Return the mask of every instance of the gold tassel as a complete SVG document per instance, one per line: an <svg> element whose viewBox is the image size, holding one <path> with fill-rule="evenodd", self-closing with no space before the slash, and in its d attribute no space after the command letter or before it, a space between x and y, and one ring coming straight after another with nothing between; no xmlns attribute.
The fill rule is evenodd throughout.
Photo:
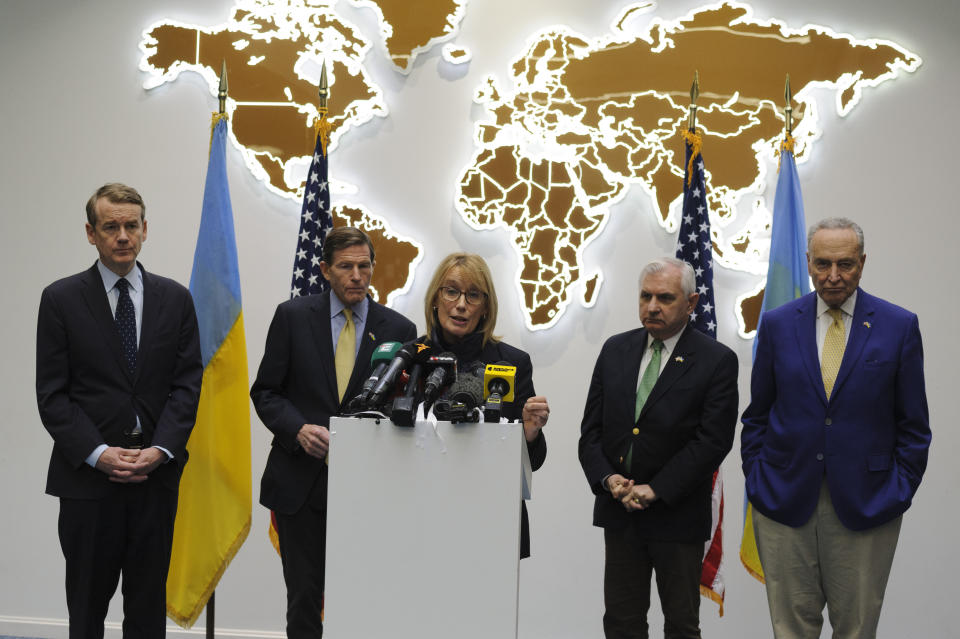
<svg viewBox="0 0 960 639"><path fill-rule="evenodd" d="M693 163L695 158L701 153L702 147L702 134L696 131L684 130L682 134L684 141L691 146L691 153L687 168L687 186L690 186L693 172Z"/></svg>
<svg viewBox="0 0 960 639"><path fill-rule="evenodd" d="M330 135L332 130L332 126L327 118L327 112L326 108L320 108L320 116L316 120L314 124L315 134L320 140L323 156L326 157L327 153L327 148L330 141Z"/></svg>
<svg viewBox="0 0 960 639"><path fill-rule="evenodd" d="M794 152L795 140L791 134L787 134L784 140L781 141L777 154L778 158L778 168L777 172L779 173L780 170L781 156L784 151Z"/></svg>
<svg viewBox="0 0 960 639"><path fill-rule="evenodd" d="M211 124L211 128L210 139L208 147L208 157L211 147L212 149L212 141L215 128L221 119L225 121L228 120L228 115L225 113L216 112L212 112Z"/></svg>

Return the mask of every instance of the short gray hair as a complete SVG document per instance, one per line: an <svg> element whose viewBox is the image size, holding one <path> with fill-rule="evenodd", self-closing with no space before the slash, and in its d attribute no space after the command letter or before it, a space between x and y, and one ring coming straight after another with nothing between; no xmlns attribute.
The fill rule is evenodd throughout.
<svg viewBox="0 0 960 639"><path fill-rule="evenodd" d="M861 257L864 255L864 236L862 228L857 224L848 218L844 217L831 217L822 220L810 226L807 236L807 250L809 251L811 246L813 237L816 232L820 230L831 230L835 229L844 230L853 230L857 237L859 253Z"/></svg>
<svg viewBox="0 0 960 639"><path fill-rule="evenodd" d="M688 263L682 260L672 257L664 256L650 262L641 270L639 278L639 284L642 288L642 281L649 275L661 272L670 267L681 269L681 287L686 298L695 293L696 289L696 279L693 267Z"/></svg>

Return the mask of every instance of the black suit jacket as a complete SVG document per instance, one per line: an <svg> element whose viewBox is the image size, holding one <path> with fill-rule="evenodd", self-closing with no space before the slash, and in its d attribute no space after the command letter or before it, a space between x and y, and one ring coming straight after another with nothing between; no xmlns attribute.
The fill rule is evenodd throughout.
<svg viewBox="0 0 960 639"><path fill-rule="evenodd" d="M330 417L338 413L341 405L338 396L330 317L330 292L319 295L295 298L278 305L267 335L265 350L251 394L258 416L274 435L267 463L261 481L260 504L283 514L293 514L303 506L315 483L327 481L327 464L305 453L297 442L296 435L305 422L328 427ZM371 300L359 351L344 399L348 401L358 393L370 372L370 359L376 346L387 341L408 342L416 337L416 326L400 314ZM325 505L326 491L324 486L313 492L317 506Z"/></svg>
<svg viewBox="0 0 960 639"><path fill-rule="evenodd" d="M172 280L148 273L138 264L143 276L144 295L141 332L136 370L130 375L123 357L121 343L97 265L81 273L54 282L42 292L38 318L36 386L38 405L42 422L54 440L45 492L57 496L73 498L96 498L105 495L111 486L107 476L84 462L98 445L126 446L125 432L132 430L139 416L144 435L144 446L157 445L169 451L175 458L155 469L150 478L175 491L187 457L186 445L195 421L203 371L195 310L189 291Z"/></svg>
<svg viewBox="0 0 960 639"><path fill-rule="evenodd" d="M647 340L646 329L638 329L610 337L604 344L596 364L586 402L579 445L579 458L595 498L593 525L606 528L633 527L639 538L660 541L694 542L708 540L711 530L711 477L733 445L738 408L738 364L735 352L690 326L686 326L648 398L636 423L634 419L636 392L640 363ZM627 512L619 501L613 499L602 484L603 478L615 473L651 486L659 499L643 511ZM623 464L632 443L632 469Z"/></svg>

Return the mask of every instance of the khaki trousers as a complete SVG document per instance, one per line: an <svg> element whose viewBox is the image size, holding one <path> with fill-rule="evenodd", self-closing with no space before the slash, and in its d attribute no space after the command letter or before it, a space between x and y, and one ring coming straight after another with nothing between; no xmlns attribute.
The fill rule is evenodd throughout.
<svg viewBox="0 0 960 639"><path fill-rule="evenodd" d="M823 481L817 506L809 521L799 528L793 528L779 523L754 510L754 526L758 550L765 577L769 611L776 639L819 639L823 622L822 608L827 607L834 639L873 639L876 634L883 599L898 539L902 517L865 531L850 531L840 522L833 507L826 481Z"/></svg>

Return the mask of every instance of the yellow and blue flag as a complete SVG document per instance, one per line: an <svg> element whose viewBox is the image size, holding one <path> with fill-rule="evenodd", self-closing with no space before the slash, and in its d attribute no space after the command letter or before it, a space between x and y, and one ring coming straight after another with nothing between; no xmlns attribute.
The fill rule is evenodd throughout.
<svg viewBox="0 0 960 639"><path fill-rule="evenodd" d="M757 325L759 330L765 312L810 292L810 283L806 263L806 251L804 211L799 180L793 152L794 140L789 134L781 144L779 175L775 196L767 277L760 317ZM754 534L752 505L745 498L744 529L740 552L741 561L748 572L763 583L764 577Z"/></svg>
<svg viewBox="0 0 960 639"><path fill-rule="evenodd" d="M204 371L197 420L188 443L189 460L181 480L171 560L167 583L167 615L182 627L191 627L208 601L225 569L247 537L251 519L251 443L247 361L237 251L232 210L226 171L227 114L214 114L207 172L200 224L189 288L197 311Z"/></svg>

